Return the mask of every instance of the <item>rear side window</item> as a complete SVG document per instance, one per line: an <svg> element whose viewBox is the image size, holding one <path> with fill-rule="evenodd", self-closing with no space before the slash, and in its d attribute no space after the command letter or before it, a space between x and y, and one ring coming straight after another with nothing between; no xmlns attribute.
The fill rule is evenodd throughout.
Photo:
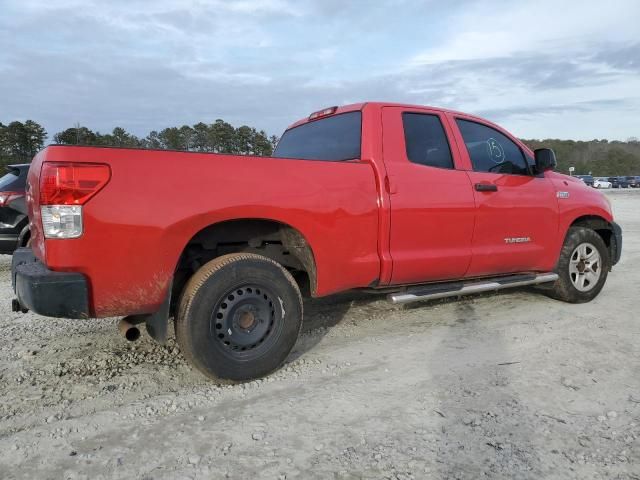
<svg viewBox="0 0 640 480"><path fill-rule="evenodd" d="M309 122L286 131L280 140L273 154L274 157L314 160L339 161L360 158L361 138L361 111L354 111Z"/></svg>
<svg viewBox="0 0 640 480"><path fill-rule="evenodd" d="M415 113L403 113L403 123L407 158L413 163L434 167L452 169L453 165L452 156L445 132L439 117L435 115Z"/></svg>
<svg viewBox="0 0 640 480"><path fill-rule="evenodd" d="M473 165L474 171L506 174L529 175L529 170L524 156L519 146L500 132L488 126L467 120L457 119L456 121L461 133Z"/></svg>

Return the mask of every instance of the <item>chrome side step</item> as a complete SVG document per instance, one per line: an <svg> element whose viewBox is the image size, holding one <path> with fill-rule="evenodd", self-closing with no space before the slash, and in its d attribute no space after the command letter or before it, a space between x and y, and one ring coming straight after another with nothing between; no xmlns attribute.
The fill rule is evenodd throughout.
<svg viewBox="0 0 640 480"><path fill-rule="evenodd" d="M544 283L556 281L558 277L557 273L548 272L550 273L534 274L513 275L473 281L471 280L467 281L440 283L436 284L410 287L401 292L396 292L388 295L388 299L391 303L398 304L402 304L425 300L437 299L471 294L489 291L495 291L510 288Z"/></svg>

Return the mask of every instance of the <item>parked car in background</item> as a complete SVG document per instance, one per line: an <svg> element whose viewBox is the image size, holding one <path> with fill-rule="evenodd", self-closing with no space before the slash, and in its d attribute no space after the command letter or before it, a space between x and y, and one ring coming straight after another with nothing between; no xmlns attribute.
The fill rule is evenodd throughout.
<svg viewBox="0 0 640 480"><path fill-rule="evenodd" d="M607 189L612 188L612 183L606 178L599 177L594 179L594 182L593 187L600 189Z"/></svg>
<svg viewBox="0 0 640 480"><path fill-rule="evenodd" d="M629 188L640 188L640 176L628 176L626 177L628 184Z"/></svg>
<svg viewBox="0 0 640 480"><path fill-rule="evenodd" d="M19 165L11 165L7 167L8 172L0 178L0 254L12 254L16 248L27 245L29 238L29 223L27 207L25 199L25 188L29 164L21 164Z"/></svg>
<svg viewBox="0 0 640 480"><path fill-rule="evenodd" d="M578 178L583 181L586 185L594 187L594 177L591 175L576 175L576 178Z"/></svg>
<svg viewBox="0 0 640 480"><path fill-rule="evenodd" d="M611 183L612 184L612 188L628 188L629 184L625 176L616 176L614 177L608 177L608 179Z"/></svg>

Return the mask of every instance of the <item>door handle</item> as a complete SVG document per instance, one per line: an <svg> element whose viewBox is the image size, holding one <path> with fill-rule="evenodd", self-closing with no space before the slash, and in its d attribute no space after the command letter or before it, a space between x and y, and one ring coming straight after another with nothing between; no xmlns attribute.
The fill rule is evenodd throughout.
<svg viewBox="0 0 640 480"><path fill-rule="evenodd" d="M476 191L483 192L493 192L498 190L497 185L489 183L476 183L474 187Z"/></svg>

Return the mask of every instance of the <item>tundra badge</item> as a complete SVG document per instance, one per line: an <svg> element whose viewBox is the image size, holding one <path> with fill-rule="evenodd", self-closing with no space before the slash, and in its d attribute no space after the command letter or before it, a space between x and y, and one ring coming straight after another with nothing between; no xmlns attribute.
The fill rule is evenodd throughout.
<svg viewBox="0 0 640 480"><path fill-rule="evenodd" d="M509 238L504 238L505 243L509 244L516 243L527 243L531 241L531 237L507 237Z"/></svg>

